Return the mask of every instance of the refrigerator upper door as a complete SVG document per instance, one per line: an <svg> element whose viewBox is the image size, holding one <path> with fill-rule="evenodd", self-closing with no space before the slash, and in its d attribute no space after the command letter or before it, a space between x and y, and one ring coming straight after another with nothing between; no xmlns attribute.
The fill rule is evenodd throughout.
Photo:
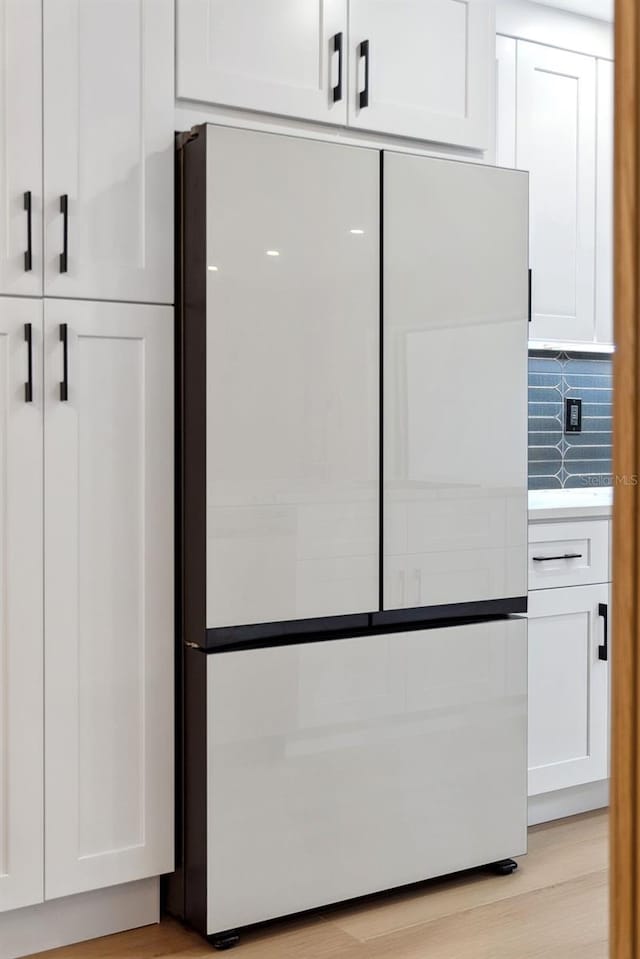
<svg viewBox="0 0 640 959"><path fill-rule="evenodd" d="M379 384L379 152L289 137L209 126L207 130L207 628L213 628L367 612L378 608Z"/></svg>
<svg viewBox="0 0 640 959"><path fill-rule="evenodd" d="M526 595L527 481L527 441L528 181L527 174L468 163L384 153L384 389L383 546L384 608L388 610L518 597Z"/></svg>

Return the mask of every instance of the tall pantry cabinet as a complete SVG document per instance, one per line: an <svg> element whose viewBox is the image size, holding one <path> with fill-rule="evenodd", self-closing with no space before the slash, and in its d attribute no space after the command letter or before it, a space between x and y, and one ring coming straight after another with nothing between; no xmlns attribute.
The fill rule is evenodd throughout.
<svg viewBox="0 0 640 959"><path fill-rule="evenodd" d="M0 218L0 607L0 941L3 911L157 875L173 869L173 38L172 0L0 0L0 191L6 205Z"/></svg>

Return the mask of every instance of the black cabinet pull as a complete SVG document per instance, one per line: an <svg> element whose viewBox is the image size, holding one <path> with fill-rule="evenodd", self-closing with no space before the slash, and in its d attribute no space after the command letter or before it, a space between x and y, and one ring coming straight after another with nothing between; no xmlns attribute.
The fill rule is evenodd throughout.
<svg viewBox="0 0 640 959"><path fill-rule="evenodd" d="M60 340L63 345L63 378L60 384L60 401L68 401L68 325L64 323L60 325Z"/></svg>
<svg viewBox="0 0 640 959"><path fill-rule="evenodd" d="M369 50L369 40L364 40L360 43L358 52L361 59L364 59L365 70L364 77L364 88L359 94L359 108L362 109L368 107L369 103L369 61L370 57Z"/></svg>
<svg viewBox="0 0 640 959"><path fill-rule="evenodd" d="M533 269L529 268L528 273L528 321L531 322L532 320L532 270Z"/></svg>
<svg viewBox="0 0 640 959"><path fill-rule="evenodd" d="M25 402L29 403L33 402L33 364L32 341L32 323L26 323L24 327L24 337L27 344L28 356L28 370L27 381L25 385Z"/></svg>
<svg viewBox="0 0 640 959"><path fill-rule="evenodd" d="M598 657L600 661L608 661L608 606L605 602L598 605L598 616L603 618L604 639L604 643L598 647Z"/></svg>
<svg viewBox="0 0 640 959"><path fill-rule="evenodd" d="M23 207L27 215L27 248L24 255L24 269L27 273L32 270L32 195L31 191L25 191L23 198Z"/></svg>
<svg viewBox="0 0 640 959"><path fill-rule="evenodd" d="M63 250L60 255L59 266L60 273L66 273L68 270L68 195L65 194L60 196L60 211L63 217Z"/></svg>
<svg viewBox="0 0 640 959"><path fill-rule="evenodd" d="M541 557L537 556L533 556L532 560L536 562L542 562L560 560L564 560L582 558L582 554L576 553L566 553L562 555L550 556L545 556Z"/></svg>
<svg viewBox="0 0 640 959"><path fill-rule="evenodd" d="M333 52L338 54L338 78L337 83L332 90L332 97L334 103L342 100L343 94L343 87L342 83L343 73L343 33L339 31L333 38Z"/></svg>

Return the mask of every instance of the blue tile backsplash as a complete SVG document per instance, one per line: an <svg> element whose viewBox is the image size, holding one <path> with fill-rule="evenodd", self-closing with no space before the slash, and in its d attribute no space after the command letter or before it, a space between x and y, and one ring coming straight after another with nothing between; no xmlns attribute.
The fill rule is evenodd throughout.
<svg viewBox="0 0 640 959"><path fill-rule="evenodd" d="M537 351L529 353L528 394L529 465L528 486L532 490L612 485L612 357L608 355ZM564 433L565 398L582 398L582 433Z"/></svg>

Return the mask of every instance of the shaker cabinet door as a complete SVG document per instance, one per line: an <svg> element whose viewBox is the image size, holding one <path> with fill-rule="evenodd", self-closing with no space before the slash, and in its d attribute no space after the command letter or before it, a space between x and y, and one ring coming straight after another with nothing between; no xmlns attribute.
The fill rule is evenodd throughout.
<svg viewBox="0 0 640 959"><path fill-rule="evenodd" d="M595 341L595 308L596 116L596 62L593 58L533 43L518 42L517 65L517 167L530 172L530 264L533 270L531 339L549 341Z"/></svg>
<svg viewBox="0 0 640 959"><path fill-rule="evenodd" d="M490 136L489 102L495 61L495 29L493 4L487 0L430 0L417 3L413 0L349 0L349 126L477 149L488 149Z"/></svg>
<svg viewBox="0 0 640 959"><path fill-rule="evenodd" d="M177 91L180 98L341 124L346 121L347 78L346 0L237 0L177 0Z"/></svg>
<svg viewBox="0 0 640 959"><path fill-rule="evenodd" d="M42 439L42 302L36 299L0 297L0 782L0 913L40 902L43 897L43 704Z"/></svg>
<svg viewBox="0 0 640 959"><path fill-rule="evenodd" d="M609 586L606 584L531 591L529 598L529 796L606 779L608 775L609 681L609 664L598 655L605 642L606 619L603 613L609 602Z"/></svg>
<svg viewBox="0 0 640 959"><path fill-rule="evenodd" d="M45 303L45 581L46 867L45 886L48 899L165 873L173 869L173 478L173 313L170 308L57 300Z"/></svg>
<svg viewBox="0 0 640 959"><path fill-rule="evenodd" d="M38 296L42 293L42 0L0 0L0 129L0 194L2 198L0 221L0 294L9 294Z"/></svg>
<svg viewBox="0 0 640 959"><path fill-rule="evenodd" d="M174 175L173 4L170 0L44 0L44 92L45 296L173 303L173 179Z"/></svg>

